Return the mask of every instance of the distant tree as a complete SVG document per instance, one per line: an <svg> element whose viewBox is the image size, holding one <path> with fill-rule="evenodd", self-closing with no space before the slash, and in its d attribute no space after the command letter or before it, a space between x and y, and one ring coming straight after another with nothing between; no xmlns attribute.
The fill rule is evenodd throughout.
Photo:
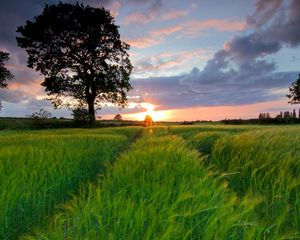
<svg viewBox="0 0 300 240"><path fill-rule="evenodd" d="M51 118L51 113L47 111L42 108L40 110L30 115L27 115L28 118L37 119L43 120L41 119L47 119Z"/></svg>
<svg viewBox="0 0 300 240"><path fill-rule="evenodd" d="M293 109L292 117L295 118L297 117L296 112L296 111L297 110Z"/></svg>
<svg viewBox="0 0 300 240"><path fill-rule="evenodd" d="M17 29L21 36L17 38L18 45L26 50L28 54L28 67L32 68L42 73L45 78L42 84L46 89L51 100L55 107L81 105L85 104L88 109L90 122L95 122L95 109L101 108L101 103L106 102L111 102L121 107L125 106L127 102L126 93L132 88L129 82L129 78L132 68L127 51L130 47L127 43L121 41L119 32L114 20L109 11L103 8L95 8L78 3L74 5L60 2L56 5L46 5L42 14L34 18L34 21L27 21L25 25Z"/></svg>
<svg viewBox="0 0 300 240"><path fill-rule="evenodd" d="M300 110L299 108L298 117L300 120Z"/></svg>
<svg viewBox="0 0 300 240"><path fill-rule="evenodd" d="M271 117L269 113L260 113L259 115L259 119L270 119Z"/></svg>
<svg viewBox="0 0 300 240"><path fill-rule="evenodd" d="M275 118L279 119L283 118L283 112L281 111Z"/></svg>
<svg viewBox="0 0 300 240"><path fill-rule="evenodd" d="M5 62L8 61L9 57L9 53L8 53L1 51L0 52L0 88L7 88L7 81L12 79L13 77L13 76L10 72L5 66ZM0 103L0 110L1 112L2 105L1 100Z"/></svg>
<svg viewBox="0 0 300 240"><path fill-rule="evenodd" d="M299 104L300 102L300 75L299 73L298 79L297 79L293 82L289 88L290 94L289 94L286 96L290 99L289 103L294 104Z"/></svg>
<svg viewBox="0 0 300 240"><path fill-rule="evenodd" d="M118 114L113 118L116 120L122 120L122 116L119 114Z"/></svg>
<svg viewBox="0 0 300 240"><path fill-rule="evenodd" d="M281 112L274 118L278 119L282 119L283 117L282 112Z"/></svg>
<svg viewBox="0 0 300 240"><path fill-rule="evenodd" d="M290 112L289 111L285 111L284 114L284 118L286 118L290 117Z"/></svg>

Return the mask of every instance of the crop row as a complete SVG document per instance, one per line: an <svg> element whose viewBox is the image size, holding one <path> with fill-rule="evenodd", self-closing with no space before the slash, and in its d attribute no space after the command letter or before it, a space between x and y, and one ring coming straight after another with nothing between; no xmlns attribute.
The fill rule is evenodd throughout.
<svg viewBox="0 0 300 240"><path fill-rule="evenodd" d="M86 130L73 130L75 129L29 132L2 132L0 138L0 239L15 239L21 234L31 231L33 226L39 226L45 222L45 217L51 215L54 211L56 206L70 198L70 194L75 193L78 189L80 184L88 180L96 179L96 175L102 172L106 163L112 160L124 147L128 145L138 130L135 128L114 128L116 129Z"/></svg>
<svg viewBox="0 0 300 240"><path fill-rule="evenodd" d="M205 239L209 240L218 239L255 239L260 229L253 221L255 217L254 209L261 199L247 196L240 198L228 188L226 182L204 166L203 157L199 157L199 153L188 146L182 138L165 134L164 131L154 129L154 133L147 134L136 142L129 151L121 155L119 159L108 168L106 177L101 179L99 183L86 188L76 197L64 205L64 211L56 215L46 229L41 229L34 235L25 237L26 240L41 239L152 239Z"/></svg>
<svg viewBox="0 0 300 240"><path fill-rule="evenodd" d="M231 130L221 127L214 131L205 131L195 128L190 131L187 141L202 154L208 154L206 160L206 166L219 173L220 176L228 181L230 188L240 196L251 195L261 198L261 203L255 207L256 224L262 228L260 239L276 239L283 236L293 239L300 238L300 150L300 136L298 127L269 127L256 129L252 127L246 127L240 128L240 131L236 131L237 127ZM173 131L180 135L185 135L186 133L183 128L174 128Z"/></svg>

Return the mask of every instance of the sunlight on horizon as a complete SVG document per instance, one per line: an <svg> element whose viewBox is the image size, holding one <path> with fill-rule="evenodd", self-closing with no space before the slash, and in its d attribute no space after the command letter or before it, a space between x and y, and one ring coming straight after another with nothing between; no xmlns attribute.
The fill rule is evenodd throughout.
<svg viewBox="0 0 300 240"><path fill-rule="evenodd" d="M127 114L125 116L127 119L141 121L145 120L146 115L150 115L154 122L155 121L165 121L169 119L170 118L169 111L170 110L165 110L155 111L156 106L150 103L146 102L144 103L142 103L141 106L144 109L146 109L146 111L140 112L139 113Z"/></svg>
<svg viewBox="0 0 300 240"><path fill-rule="evenodd" d="M285 98L280 100L260 103L248 104L237 106L223 106L193 107L181 109L175 109L161 110L155 111L155 105L148 103L141 103L142 108L147 110L136 113L132 113L124 114L124 119L129 120L134 120L143 121L146 115L148 114L152 116L153 121L195 121L199 120L206 121L212 120L213 121L217 121L225 119L237 119L242 118L246 119L257 118L259 112L270 112L271 116L274 117L280 113L281 109L287 109L291 111L295 107L286 103Z"/></svg>

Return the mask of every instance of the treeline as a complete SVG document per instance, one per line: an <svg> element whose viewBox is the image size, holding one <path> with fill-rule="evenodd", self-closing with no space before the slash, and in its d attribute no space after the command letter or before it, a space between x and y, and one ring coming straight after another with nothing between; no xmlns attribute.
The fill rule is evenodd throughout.
<svg viewBox="0 0 300 240"><path fill-rule="evenodd" d="M266 119L246 119L248 120L242 119L226 119L221 121L222 123L227 124L267 124L296 124L300 123L300 119L298 118L268 118Z"/></svg>
<svg viewBox="0 0 300 240"><path fill-rule="evenodd" d="M277 115L273 118L271 117L270 113L260 113L257 119L246 119L248 120L240 119L227 119L220 121L226 124L293 124L300 123L300 110L299 108L298 115L297 114L295 109L292 110L294 111L282 111Z"/></svg>
<svg viewBox="0 0 300 240"><path fill-rule="evenodd" d="M276 119L289 118L300 118L300 110L299 108L298 115L297 117L296 111L294 108L293 111L289 112L291 111L286 111L282 112L282 111L275 117ZM271 118L270 113L260 113L258 118L261 119L269 119Z"/></svg>
<svg viewBox="0 0 300 240"><path fill-rule="evenodd" d="M58 118L60 119L54 118L43 119L33 118L26 118L4 117L0 117L0 131L8 129L17 130L25 130L23 129L30 130L46 129L69 128L97 128L108 127L131 126L143 126L143 122L139 121L127 121L123 120L119 121L115 120L98 120L92 125L88 123L77 122L72 119Z"/></svg>

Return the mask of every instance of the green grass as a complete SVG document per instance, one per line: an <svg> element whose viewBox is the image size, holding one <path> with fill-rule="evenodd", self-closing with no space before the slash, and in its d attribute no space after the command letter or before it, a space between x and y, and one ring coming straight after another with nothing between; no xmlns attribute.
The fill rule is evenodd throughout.
<svg viewBox="0 0 300 240"><path fill-rule="evenodd" d="M271 126L265 127L242 126L241 131L236 131L238 127L226 126L227 127L220 126L215 129L207 131L201 128L189 129L187 140L190 144L201 153L208 154L206 160L207 165L229 182L229 187L241 197L250 194L262 197L262 201L255 209L255 213L257 217L256 223L264 229L259 236L260 239L277 239L273 236L291 236L292 239L300 238L300 147L300 128L295 126L280 127L276 126L272 127ZM170 130L184 136L188 133L181 128L177 128Z"/></svg>
<svg viewBox="0 0 300 240"><path fill-rule="evenodd" d="M159 126L150 131L146 128L143 135L128 148L139 128L121 128L61 130L26 132L16 132L4 131L0 132L0 211L1 231L8 235L0 235L0 239L43 239L163 239L224 239L228 240L267 239L300 239L300 126L259 126L255 125L235 126L216 124L201 124L190 126ZM111 160L120 155L115 161Z"/></svg>
<svg viewBox="0 0 300 240"><path fill-rule="evenodd" d="M240 199L228 188L226 183L219 178L214 173L203 166L202 159L196 150L191 150L181 138L174 136L162 136L165 134L159 133L148 134L134 144L131 150L122 155L108 170L108 175L95 186L82 190L81 194L66 204L62 213L57 214L46 230L37 231L35 235L28 236L24 239L172 239L254 239L257 229L252 221L253 217L253 208L260 202L259 198L250 198L246 196Z"/></svg>
<svg viewBox="0 0 300 240"><path fill-rule="evenodd" d="M96 175L103 172L106 163L110 161L123 149L127 146L137 132L138 128L114 128L112 129L94 129L90 130L74 129L30 132L28 131L14 132L6 131L0 133L0 239L14 239L21 234L25 232L29 232L33 226L39 225L44 221L46 216L50 215L55 209L56 205L69 199L71 193L75 193L81 183L90 180L96 179Z"/></svg>
<svg viewBox="0 0 300 240"><path fill-rule="evenodd" d="M285 233L292 233L300 230L300 128L296 127L284 127L280 128L274 128L265 130L251 131L235 135L225 136L216 141L212 151L211 159L211 163L217 166L222 172L235 173L228 178L231 188L241 196L249 192L263 196L264 200L256 209L260 221L266 223L269 229L269 235L274 231Z"/></svg>

